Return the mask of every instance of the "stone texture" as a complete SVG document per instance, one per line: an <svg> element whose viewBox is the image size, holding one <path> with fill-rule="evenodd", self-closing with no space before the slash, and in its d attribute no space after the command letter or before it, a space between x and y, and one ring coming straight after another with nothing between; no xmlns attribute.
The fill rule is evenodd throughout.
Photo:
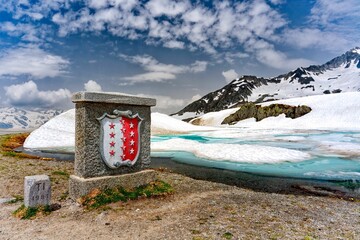
<svg viewBox="0 0 360 240"><path fill-rule="evenodd" d="M35 175L33 176L27 176L25 177L24 186L24 205L27 207L34 207L39 206L50 205L51 195L51 185L49 176L45 175Z"/></svg>
<svg viewBox="0 0 360 240"><path fill-rule="evenodd" d="M76 132L75 141L75 175L85 178L104 176L121 174L139 171L149 167L150 161L150 128L151 116L150 107L109 103L78 102L76 105L76 123L75 128ZM143 121L140 127L140 148L139 157L136 163L132 167L125 166L115 169L111 169L103 162L100 149L100 143L101 137L100 124L97 119L105 113L111 114L115 109L122 111L130 110L134 113L138 113L143 120Z"/></svg>
<svg viewBox="0 0 360 240"><path fill-rule="evenodd" d="M130 105L151 106L155 106L156 104L156 100L151 98L146 98L116 93L110 92L112 93L100 92L78 92L73 95L72 100L72 101L76 103L81 102L91 102L108 103L112 103Z"/></svg>
<svg viewBox="0 0 360 240"><path fill-rule="evenodd" d="M80 92L74 94L72 99L76 106L75 143L75 158L74 171L75 175L71 176L69 187L70 196L74 199L86 194L94 188L99 188L114 187L120 185L126 187L134 187L145 184L153 180L154 173L146 172L137 173L147 168L150 166L150 144L151 114L150 107L155 105L156 100L152 99L114 93L84 92ZM123 111L131 110L132 114L138 114L142 121L139 130L140 137L139 141L139 154L137 160L133 166L124 166L114 169L108 167L102 159L101 150L101 123L97 120L106 113L113 114L114 110ZM136 173L132 175L128 173Z"/></svg>
<svg viewBox="0 0 360 240"><path fill-rule="evenodd" d="M134 188L139 186L144 185L155 180L156 180L157 176L155 170L145 170L138 172L129 174L125 174L114 176L108 176L89 178L85 179L78 176L72 175L70 176L69 187L69 196L73 199L77 199L87 194L92 190L97 188L98 189L103 190L107 188L112 188L121 186L128 189Z"/></svg>
<svg viewBox="0 0 360 240"><path fill-rule="evenodd" d="M255 105L254 103L247 103L242 105L240 109L234 113L230 115L223 120L222 124L235 124L239 121L250 118L255 118L257 122L265 118L270 117L275 117L281 114L285 114L286 117L294 119L302 116L310 112L311 108L307 106L303 105L299 106L294 106L283 104L272 104L268 106ZM193 125L197 121L192 121Z"/></svg>

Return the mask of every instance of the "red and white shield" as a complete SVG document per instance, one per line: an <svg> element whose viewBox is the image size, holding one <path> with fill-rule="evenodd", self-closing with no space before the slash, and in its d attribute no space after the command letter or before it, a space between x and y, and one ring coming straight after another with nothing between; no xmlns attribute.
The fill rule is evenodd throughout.
<svg viewBox="0 0 360 240"><path fill-rule="evenodd" d="M98 119L101 125L101 132L100 149L103 160L108 167L114 169L124 165L131 166L135 164L138 158L140 150L140 126L142 119L136 114L132 115L131 111L121 111L115 110L113 116L106 113Z"/></svg>

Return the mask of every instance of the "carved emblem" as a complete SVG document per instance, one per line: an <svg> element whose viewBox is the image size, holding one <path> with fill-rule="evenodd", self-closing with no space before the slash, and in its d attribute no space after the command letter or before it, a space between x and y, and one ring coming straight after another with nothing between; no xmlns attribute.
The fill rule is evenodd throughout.
<svg viewBox="0 0 360 240"><path fill-rule="evenodd" d="M115 169L125 165L127 166L131 166L135 164L138 158L140 150L140 125L142 120L137 113L133 115L131 111L124 111L114 110L112 115L105 113L99 118L97 118L101 125L101 134L100 147L102 158L106 165L111 169Z"/></svg>

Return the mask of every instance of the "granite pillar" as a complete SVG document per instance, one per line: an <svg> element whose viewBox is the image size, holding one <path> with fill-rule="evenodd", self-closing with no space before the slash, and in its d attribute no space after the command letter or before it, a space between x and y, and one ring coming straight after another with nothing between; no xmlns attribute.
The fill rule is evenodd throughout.
<svg viewBox="0 0 360 240"><path fill-rule="evenodd" d="M156 104L155 99L138 97L134 96L115 93L95 92L78 92L73 95L72 100L75 104L76 111L75 138L75 154L74 175L70 177L69 190L69 194L71 198L76 199L88 193L93 188L98 188L103 189L109 187L114 187L114 181L119 185L125 185L127 184L120 184L130 178L132 173L135 179L132 186L127 185L129 187L134 187L145 184L155 178L155 173L150 170L144 170L149 167L150 161L150 144L151 112L150 107Z"/></svg>

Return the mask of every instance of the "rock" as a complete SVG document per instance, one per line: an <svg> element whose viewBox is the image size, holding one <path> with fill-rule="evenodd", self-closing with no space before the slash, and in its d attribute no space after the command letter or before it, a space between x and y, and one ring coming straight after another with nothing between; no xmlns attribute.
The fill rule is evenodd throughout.
<svg viewBox="0 0 360 240"><path fill-rule="evenodd" d="M239 121L249 118L255 118L257 122L265 118L269 117L278 116L281 114L285 114L286 117L294 119L302 116L310 112L311 108L305 105L299 106L293 106L282 104L272 104L268 106L264 106L256 105L253 103L247 103L242 106L239 110L225 118L221 124L231 124L229 125L235 124Z"/></svg>
<svg viewBox="0 0 360 240"><path fill-rule="evenodd" d="M27 207L34 207L41 206L50 205L51 193L51 185L49 176L45 175L35 175L33 176L26 176L25 178L24 189L24 205Z"/></svg>

